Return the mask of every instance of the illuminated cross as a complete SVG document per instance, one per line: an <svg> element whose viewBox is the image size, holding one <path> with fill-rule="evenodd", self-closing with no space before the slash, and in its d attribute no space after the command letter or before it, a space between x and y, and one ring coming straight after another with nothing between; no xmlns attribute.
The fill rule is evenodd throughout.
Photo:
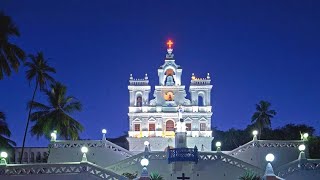
<svg viewBox="0 0 320 180"><path fill-rule="evenodd" d="M168 49L171 49L173 44L173 43L170 39L167 43Z"/></svg>
<svg viewBox="0 0 320 180"><path fill-rule="evenodd" d="M186 177L184 173L182 173L182 177L177 177L177 179L182 179L183 180L190 179L190 177Z"/></svg>

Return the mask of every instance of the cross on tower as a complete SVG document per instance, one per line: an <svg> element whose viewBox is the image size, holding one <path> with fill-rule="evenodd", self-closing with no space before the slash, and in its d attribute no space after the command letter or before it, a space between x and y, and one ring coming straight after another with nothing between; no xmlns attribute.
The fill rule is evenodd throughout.
<svg viewBox="0 0 320 180"><path fill-rule="evenodd" d="M168 49L171 49L173 44L174 43L170 40L169 39L167 43Z"/></svg>
<svg viewBox="0 0 320 180"><path fill-rule="evenodd" d="M183 174L182 172L182 177L177 177L177 179L186 180L186 179L190 179L190 177L186 177L184 172Z"/></svg>

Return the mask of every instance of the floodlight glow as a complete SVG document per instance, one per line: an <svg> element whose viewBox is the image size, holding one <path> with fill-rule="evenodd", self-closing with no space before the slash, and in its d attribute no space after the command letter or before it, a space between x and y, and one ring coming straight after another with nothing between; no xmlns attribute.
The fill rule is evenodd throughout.
<svg viewBox="0 0 320 180"><path fill-rule="evenodd" d="M1 152L0 155L1 158L7 158L8 156L7 152Z"/></svg>
<svg viewBox="0 0 320 180"><path fill-rule="evenodd" d="M307 139L309 135L308 133L304 133L303 136L306 140Z"/></svg>
<svg viewBox="0 0 320 180"><path fill-rule="evenodd" d="M83 153L87 153L88 152L88 148L84 146L81 148L81 152Z"/></svg>
<svg viewBox="0 0 320 180"><path fill-rule="evenodd" d="M221 147L222 143L221 145L221 142L217 141L219 142L216 142L216 147Z"/></svg>
<svg viewBox="0 0 320 180"><path fill-rule="evenodd" d="M106 134L107 132L107 130L106 129L102 129L102 134Z"/></svg>
<svg viewBox="0 0 320 180"><path fill-rule="evenodd" d="M148 166L149 162L149 160L145 158L143 158L140 163L142 163L140 164L144 167Z"/></svg>
<svg viewBox="0 0 320 180"><path fill-rule="evenodd" d="M299 145L298 149L301 151L303 151L307 148L306 147L304 144L300 144L302 145Z"/></svg>
<svg viewBox="0 0 320 180"><path fill-rule="evenodd" d="M52 131L51 136L53 139L56 139L57 135L54 131L53 133Z"/></svg>
<svg viewBox="0 0 320 180"><path fill-rule="evenodd" d="M150 143L147 141L145 141L144 144L145 146L149 146Z"/></svg>
<svg viewBox="0 0 320 180"><path fill-rule="evenodd" d="M258 131L256 130L255 130L251 133L255 136L257 136L258 135Z"/></svg>
<svg viewBox="0 0 320 180"><path fill-rule="evenodd" d="M267 154L265 158L267 162L273 162L275 158L276 157L272 154L271 153Z"/></svg>

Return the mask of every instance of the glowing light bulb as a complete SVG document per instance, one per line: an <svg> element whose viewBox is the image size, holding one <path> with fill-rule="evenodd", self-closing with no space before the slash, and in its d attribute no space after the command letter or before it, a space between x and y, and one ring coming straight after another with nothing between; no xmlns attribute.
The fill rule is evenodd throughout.
<svg viewBox="0 0 320 180"><path fill-rule="evenodd" d="M272 154L271 153L267 154L265 158L267 162L273 162L275 158L276 157Z"/></svg>

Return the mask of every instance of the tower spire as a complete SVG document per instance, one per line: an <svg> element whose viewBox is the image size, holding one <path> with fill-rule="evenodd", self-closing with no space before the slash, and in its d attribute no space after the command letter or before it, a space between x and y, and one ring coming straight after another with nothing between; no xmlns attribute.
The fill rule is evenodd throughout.
<svg viewBox="0 0 320 180"><path fill-rule="evenodd" d="M174 44L172 40L169 39L166 44L167 46L167 53L166 58L168 59L172 59L173 57L173 53L172 55L173 49L173 44Z"/></svg>

